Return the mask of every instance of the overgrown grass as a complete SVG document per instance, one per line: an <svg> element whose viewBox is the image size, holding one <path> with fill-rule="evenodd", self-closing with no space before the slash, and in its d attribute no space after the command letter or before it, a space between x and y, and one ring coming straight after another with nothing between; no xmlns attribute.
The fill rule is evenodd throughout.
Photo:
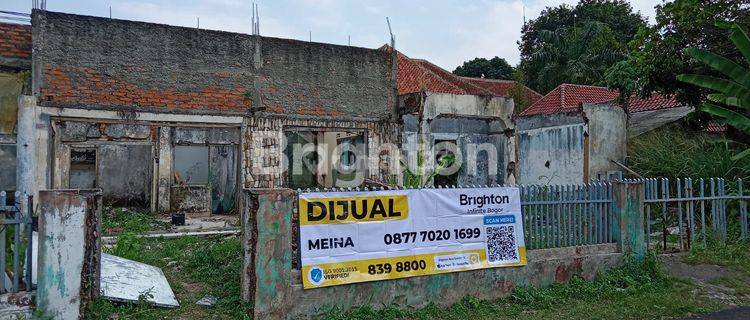
<svg viewBox="0 0 750 320"><path fill-rule="evenodd" d="M688 254L683 260L688 263L693 264L712 264L733 267L743 271L750 275L750 245L745 241L722 241L712 238L706 240L705 244L701 241L696 241Z"/></svg>
<svg viewBox="0 0 750 320"><path fill-rule="evenodd" d="M734 142L715 136L702 133L688 132L676 126L668 126L649 132L629 140L628 145L628 166L645 177L690 177L697 178L720 177L731 180L738 178L750 178L750 157L734 161L730 158L738 152Z"/></svg>
<svg viewBox="0 0 750 320"><path fill-rule="evenodd" d="M156 216L146 211L140 211L136 209L132 209L117 207L107 206L102 209L102 227L105 235L111 235L128 232L141 233L156 230L164 230L169 229L171 225L167 222L158 220Z"/></svg>
<svg viewBox="0 0 750 320"><path fill-rule="evenodd" d="M656 319L708 312L718 310L721 306L694 293L692 284L668 277L662 270L655 256L650 256L644 263L631 262L602 274L594 281L587 281L581 278L573 278L568 284L558 284L545 288L517 288L510 297L492 301L482 300L468 296L458 303L446 308L432 304L420 309L404 309L393 306L388 306L378 311L366 306L347 311L331 309L324 318L333 320L338 319L514 319L518 318L531 319Z"/></svg>
<svg viewBox="0 0 750 320"><path fill-rule="evenodd" d="M171 309L152 307L145 303L116 304L102 299L95 301L90 307L86 315L87 319L202 319L206 318L217 319L244 319L250 314L252 305L241 300L241 264L242 250L240 240L235 237L212 237L208 238L190 237L183 237L172 239L150 238L138 238L135 233L125 233L119 236L116 246L106 251L115 255L149 264L162 268L180 304L179 308ZM194 304L206 294L218 297L217 303L212 307L205 307Z"/></svg>

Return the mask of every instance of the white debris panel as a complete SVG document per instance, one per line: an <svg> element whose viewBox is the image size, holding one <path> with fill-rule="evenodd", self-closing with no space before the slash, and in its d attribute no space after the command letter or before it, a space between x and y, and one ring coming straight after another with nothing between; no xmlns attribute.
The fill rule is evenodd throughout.
<svg viewBox="0 0 750 320"><path fill-rule="evenodd" d="M111 255L102 253L101 270L101 280L100 285L102 293L102 297L108 300L122 302L135 302L139 301L139 296L145 298L150 304L161 307L167 307L172 308L180 306L164 274L160 268L146 264Z"/></svg>

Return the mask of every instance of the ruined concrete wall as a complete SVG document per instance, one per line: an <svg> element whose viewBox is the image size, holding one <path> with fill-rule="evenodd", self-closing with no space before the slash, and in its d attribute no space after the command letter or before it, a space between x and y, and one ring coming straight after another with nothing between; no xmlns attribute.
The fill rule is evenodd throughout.
<svg viewBox="0 0 750 320"><path fill-rule="evenodd" d="M246 118L245 125L245 133L242 147L244 160L243 174L245 187L252 188L270 188L286 186L286 174L283 169L285 130L296 128L317 128L334 130L338 128L342 130L360 129L365 130L368 156L372 160L376 160L382 145L386 143L398 144L398 126L388 121L372 122L300 119L262 118ZM377 169L378 163L368 163L368 178L377 181L384 181L385 176Z"/></svg>
<svg viewBox="0 0 750 320"><path fill-rule="evenodd" d="M611 171L621 171L622 169L611 161L614 160L623 164L626 156L627 136L627 116L623 108L612 104L584 104L583 109L584 115L588 120L589 148L589 155L588 176L592 179L608 179L607 173Z"/></svg>
<svg viewBox="0 0 750 320"><path fill-rule="evenodd" d="M227 113L246 114L253 108L258 112L262 106L267 114L381 119L390 117L395 99L393 72L389 53L387 51L255 36L233 33L67 14L35 10L32 15L35 53L33 58L34 92L47 105L121 110L131 108L161 112Z"/></svg>
<svg viewBox="0 0 750 320"><path fill-rule="evenodd" d="M505 134L505 128L500 120L491 118L439 116L428 121L422 130L423 135L422 140L427 148L434 148L437 143L445 141L455 142L459 151L457 155L462 163L461 167L457 174L456 184L465 185L485 185L502 184L506 182L508 161L512 161L513 152L508 145L515 140ZM420 140L418 134L417 115L403 115L402 151L407 159L406 163L416 168L416 159L417 145ZM425 156L434 159L434 154L430 151L426 150Z"/></svg>
<svg viewBox="0 0 750 320"><path fill-rule="evenodd" d="M403 307L421 307L433 302L445 307L469 295L484 299L494 299L511 294L514 288L522 286L543 286L568 281L574 274L589 279L595 277L597 273L622 263L622 255L617 252L615 244L536 250L528 251L528 265L523 267L487 269L384 281L362 283L306 290L302 289L300 271L293 269L291 245L294 241L293 215L296 198L292 190L246 190L243 196L243 298L254 303L255 319L314 318L334 306L346 309L364 304L378 309L395 303ZM337 299L332 297L346 297L346 299Z"/></svg>
<svg viewBox="0 0 750 320"><path fill-rule="evenodd" d="M514 135L515 126L512 120L514 104L512 98L471 95L460 95L430 92L425 95L422 107L422 120L420 124L417 114L410 113L402 116L403 125L402 144L405 153L416 151L419 140L418 133L423 133L423 141L428 149L435 147L435 141L456 141L463 161L467 162L469 157L475 157L477 166L462 166L458 173L457 183L467 185L481 185L515 183L514 171L509 169L508 165L516 162L516 145ZM470 147L477 146L481 149L481 144L491 144L495 150L491 156L487 151L475 152ZM406 100L413 99L413 96L402 96L403 108L413 109ZM496 158L493 164L488 158L492 156Z"/></svg>
<svg viewBox="0 0 750 320"><path fill-rule="evenodd" d="M580 114L554 114L520 118L516 120L518 127L519 161L518 165L519 175L519 184L539 184L543 185L556 184L567 184L584 182L584 135L586 131L586 126Z"/></svg>
<svg viewBox="0 0 750 320"><path fill-rule="evenodd" d="M144 121L82 120L78 121L56 118L52 120L55 128L54 157L54 184L55 188L86 187L97 187L103 190L105 202L117 205L149 207L154 211L165 212L172 210L183 210L193 213L235 213L236 191L239 186L238 162L238 151L241 139L240 128L223 125L202 126L198 124L179 126L169 123ZM209 180L201 182L200 186L180 180L176 175L174 152L174 146L199 146L206 149L206 160L203 164ZM91 152L91 164L82 169L80 164L82 151ZM189 185L189 187L175 189L176 185Z"/></svg>

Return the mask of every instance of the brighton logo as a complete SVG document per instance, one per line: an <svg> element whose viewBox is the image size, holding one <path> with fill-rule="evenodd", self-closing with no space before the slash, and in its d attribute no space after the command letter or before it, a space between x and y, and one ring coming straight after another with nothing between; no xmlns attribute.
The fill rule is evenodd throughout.
<svg viewBox="0 0 750 320"><path fill-rule="evenodd" d="M320 268L316 266L315 266L310 269L308 276L309 281L314 285L320 285L323 281L325 277L324 276L324 271Z"/></svg>

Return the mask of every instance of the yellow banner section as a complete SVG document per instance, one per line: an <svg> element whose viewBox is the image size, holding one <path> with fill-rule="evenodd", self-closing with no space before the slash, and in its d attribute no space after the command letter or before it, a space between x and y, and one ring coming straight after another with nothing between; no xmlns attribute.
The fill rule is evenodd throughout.
<svg viewBox="0 0 750 320"><path fill-rule="evenodd" d="M307 289L362 282L412 277L495 267L501 267L523 266L527 264L525 247L519 247L519 262L508 264L489 264L484 249L461 251L432 253L428 254L352 261L305 266L302 269L303 287Z"/></svg>
<svg viewBox="0 0 750 320"><path fill-rule="evenodd" d="M407 218L409 214L408 199L406 195L379 195L377 196L309 198L300 197L299 201L300 219L301 225L306 225L361 222L395 220L403 220Z"/></svg>

